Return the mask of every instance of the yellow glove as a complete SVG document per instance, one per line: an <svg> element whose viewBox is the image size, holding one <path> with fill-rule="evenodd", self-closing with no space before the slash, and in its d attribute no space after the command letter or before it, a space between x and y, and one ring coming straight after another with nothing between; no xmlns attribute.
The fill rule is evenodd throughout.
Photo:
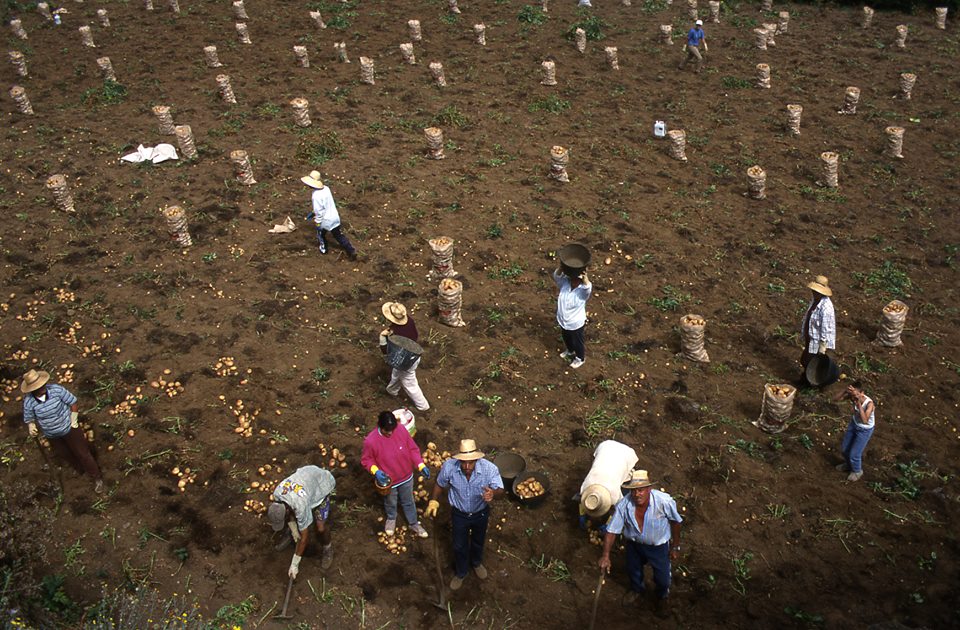
<svg viewBox="0 0 960 630"><path fill-rule="evenodd" d="M79 428L78 417L78 412L71 412L71 428Z"/></svg>
<svg viewBox="0 0 960 630"><path fill-rule="evenodd" d="M38 434L38 428L36 423L32 422L28 423L28 432L30 437L36 437Z"/></svg>
<svg viewBox="0 0 960 630"><path fill-rule="evenodd" d="M430 500L424 514L426 517L435 518L437 515L440 503L436 500Z"/></svg>

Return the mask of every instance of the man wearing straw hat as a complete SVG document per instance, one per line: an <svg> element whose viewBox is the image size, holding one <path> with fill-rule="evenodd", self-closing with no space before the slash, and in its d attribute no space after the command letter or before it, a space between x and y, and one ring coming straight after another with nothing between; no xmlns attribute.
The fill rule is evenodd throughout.
<svg viewBox="0 0 960 630"><path fill-rule="evenodd" d="M588 520L605 521L611 509L623 496L621 485L630 478L631 472L638 461L637 453L628 446L614 440L605 440L598 445L594 452L594 459L590 470L582 483L578 497L579 503L579 521L581 528L586 528Z"/></svg>
<svg viewBox="0 0 960 630"><path fill-rule="evenodd" d="M101 493L103 489L103 480L102 473L92 453L84 431L79 427L77 398L70 392L59 384L48 383L50 376L46 371L30 369L23 377L20 390L25 394L23 400L23 422L27 424L29 435L36 438L40 430L49 441L52 449L62 458L69 462L78 473L86 473L95 480L95 493Z"/></svg>
<svg viewBox="0 0 960 630"><path fill-rule="evenodd" d="M419 524L413 493L415 471L425 480L430 479L430 470L424 463L418 447L405 427L399 423L394 413L389 411L381 411L378 418L378 426L368 434L364 440L361 457L361 465L375 476L377 488L390 489L384 496L384 504L386 515L384 531L386 535L391 536L395 533L396 528L398 500L412 532L421 538L427 538L429 533Z"/></svg>
<svg viewBox="0 0 960 630"><path fill-rule="evenodd" d="M801 363L804 370L815 354L826 354L828 349L836 349L836 323L834 306L831 300L832 292L829 286L827 277L821 275L806 285L812 291L812 297L802 321L801 331L804 347L801 357Z"/></svg>
<svg viewBox="0 0 960 630"><path fill-rule="evenodd" d="M453 550L455 558L455 574L450 583L450 589L456 592L461 586L471 566L478 578L484 581L489 575L482 563L486 533L490 512L489 503L504 494L502 479L496 466L484 458L484 453L478 450L474 439L460 440L459 452L446 461L439 472L424 516L435 518L439 508L439 498L444 490L448 490L448 499L451 507Z"/></svg>
<svg viewBox="0 0 960 630"><path fill-rule="evenodd" d="M329 569L333 559L331 537L327 523L331 507L331 496L337 484L331 472L314 465L309 465L300 468L278 484L271 497L272 502L267 511L268 522L275 533L288 527L291 537L284 535L284 539L275 547L278 551L286 547L291 539L297 544L288 571L288 576L295 580L299 571L299 565L310 539L310 526L314 524L322 546L321 569Z"/></svg>
<svg viewBox="0 0 960 630"><path fill-rule="evenodd" d="M602 555L599 564L602 571L609 572L611 566L610 552L617 535L623 534L626 550L626 566L631 589L626 601L636 603L645 592L643 569L648 562L651 566L658 599L658 609L663 610L671 585L671 559L676 559L680 549L680 526L682 522L674 500L670 495L652 488L653 483L645 470L634 470L629 480L621 486L631 492L616 504L604 538Z"/></svg>
<svg viewBox="0 0 960 630"><path fill-rule="evenodd" d="M384 317L389 323L389 327L382 330L379 337L379 345L382 353L387 355L388 349L387 341L389 336L394 335L407 338L414 342L418 341L418 332L412 316L408 315L407 309L399 302L385 302L380 309ZM416 372L420 362L419 357L409 369L392 368L391 377L386 389L391 396L398 396L401 386L418 411L427 411L430 406L419 385Z"/></svg>
<svg viewBox="0 0 960 630"><path fill-rule="evenodd" d="M314 220L319 244L319 250L322 255L327 253L326 233L330 232L347 253L351 260L355 260L357 256L356 251L346 236L342 231L340 217L330 189L320 179L320 172L313 171L308 175L302 177L301 181L306 185L314 189L312 196L312 212L305 218Z"/></svg>

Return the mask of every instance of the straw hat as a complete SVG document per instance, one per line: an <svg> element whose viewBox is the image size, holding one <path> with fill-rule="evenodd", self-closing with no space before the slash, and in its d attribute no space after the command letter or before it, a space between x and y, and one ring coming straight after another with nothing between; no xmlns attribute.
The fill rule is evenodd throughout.
<svg viewBox="0 0 960 630"><path fill-rule="evenodd" d="M389 321L398 325L403 325L407 323L408 319L406 308L400 303L396 302L387 302L382 305L381 310L384 317Z"/></svg>
<svg viewBox="0 0 960 630"><path fill-rule="evenodd" d="M588 486L581 496L581 506L584 513L593 518L599 518L605 515L609 511L613 504L612 498L608 490L603 486L599 484L593 484Z"/></svg>
<svg viewBox="0 0 960 630"><path fill-rule="evenodd" d="M308 186L316 189L320 189L324 188L324 185L320 178L321 176L318 171L311 171L310 174L301 178L301 182Z"/></svg>
<svg viewBox="0 0 960 630"><path fill-rule="evenodd" d="M25 374L24 374L21 386L21 391L24 393L28 393L37 390L46 384L49 380L50 376L48 372L31 369Z"/></svg>
<svg viewBox="0 0 960 630"><path fill-rule="evenodd" d="M631 478L627 481L623 483L621 487L625 489L635 489L653 486L654 484L649 478L647 470L633 470L631 473Z"/></svg>
<svg viewBox="0 0 960 630"><path fill-rule="evenodd" d="M471 439L465 439L460 441L459 452L452 457L461 461L469 461L478 460L484 457L484 453L478 450L475 441Z"/></svg>
<svg viewBox="0 0 960 630"><path fill-rule="evenodd" d="M828 278L822 275L818 275L815 280L807 284L807 287L815 292L828 297L832 296L832 291L828 285Z"/></svg>
<svg viewBox="0 0 960 630"><path fill-rule="evenodd" d="M286 504L279 502L272 502L267 511L268 521L274 532L278 532L284 527L286 519Z"/></svg>

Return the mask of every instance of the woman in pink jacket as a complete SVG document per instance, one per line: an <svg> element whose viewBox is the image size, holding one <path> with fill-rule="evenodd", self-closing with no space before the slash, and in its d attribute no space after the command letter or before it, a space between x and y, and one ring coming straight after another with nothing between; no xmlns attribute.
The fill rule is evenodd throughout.
<svg viewBox="0 0 960 630"><path fill-rule="evenodd" d="M413 495L414 474L417 470L424 479L430 479L430 472L423 462L419 449L405 427L398 424L397 419L391 411L384 411L379 414L377 427L367 435L364 441L361 459L362 466L374 475L379 485L391 487L390 492L383 498L386 512L385 533L390 536L395 532L396 526L398 501L413 532L421 538L427 538L428 534L419 523Z"/></svg>

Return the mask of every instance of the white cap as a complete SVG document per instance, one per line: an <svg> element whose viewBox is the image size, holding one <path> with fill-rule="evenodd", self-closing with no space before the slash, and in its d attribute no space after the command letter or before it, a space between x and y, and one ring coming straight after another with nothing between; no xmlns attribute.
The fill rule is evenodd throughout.
<svg viewBox="0 0 960 630"><path fill-rule="evenodd" d="M701 26L703 25L703 21L698 19L695 23L697 26Z"/></svg>

